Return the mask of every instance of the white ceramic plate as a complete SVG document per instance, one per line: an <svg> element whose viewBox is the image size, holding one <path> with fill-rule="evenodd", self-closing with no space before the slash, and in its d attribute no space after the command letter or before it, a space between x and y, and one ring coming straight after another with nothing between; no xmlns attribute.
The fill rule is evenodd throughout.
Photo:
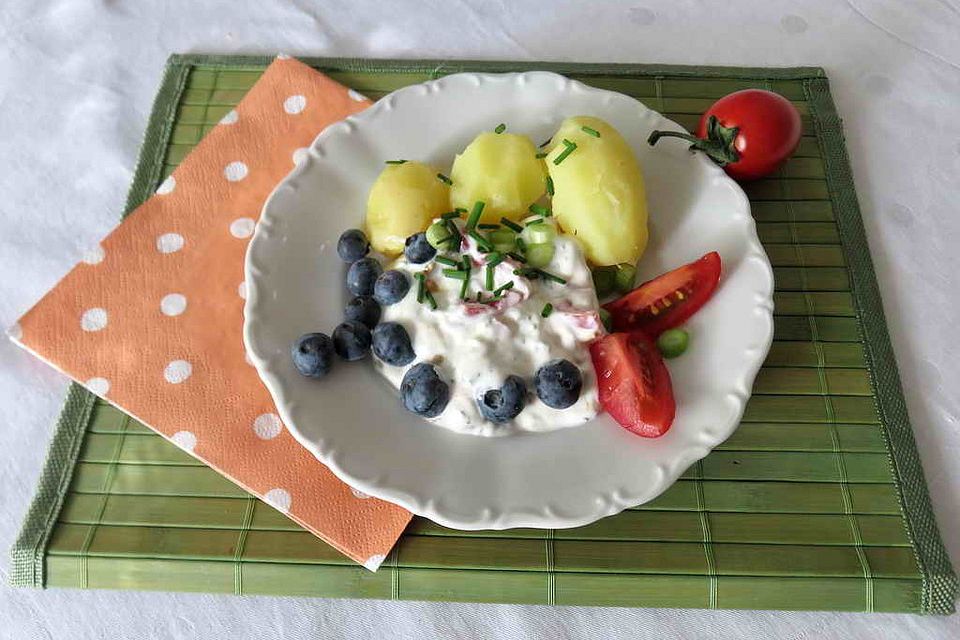
<svg viewBox="0 0 960 640"><path fill-rule="evenodd" d="M747 198L739 187L711 162L687 151L684 144L666 140L653 149L645 141L651 130L681 128L628 96L593 88L549 72L516 74L460 74L401 89L360 114L328 127L314 141L307 159L279 184L265 205L246 258L245 342L252 360L273 397L286 427L305 447L349 485L448 526L463 529L579 526L653 499L736 429L757 372L772 341L772 270L757 237ZM606 415L582 426L541 434L486 438L453 433L405 411L395 390L368 363L337 364L333 373L321 381L302 378L291 365L290 346L300 334L312 331L330 332L340 321L347 296L343 284L344 268L334 250L341 231L362 224L368 190L388 158L418 159L446 168L476 134L505 122L511 131L530 135L536 143L549 137L566 116L595 115L615 125L633 147L646 175L652 241L637 268L642 281L716 250L722 255L724 271L715 297L688 322L692 342L685 356L669 362L677 406L674 427L659 439L644 439L625 431Z"/></svg>

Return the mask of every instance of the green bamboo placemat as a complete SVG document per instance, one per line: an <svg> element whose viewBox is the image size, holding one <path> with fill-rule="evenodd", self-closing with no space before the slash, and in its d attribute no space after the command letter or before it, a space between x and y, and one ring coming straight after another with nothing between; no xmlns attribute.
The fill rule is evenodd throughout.
<svg viewBox="0 0 960 640"><path fill-rule="evenodd" d="M76 386L71 390L38 492L14 552L13 582L35 586L173 590L235 593L621 606L802 609L947 613L953 610L957 583L937 530L906 411L847 159L841 127L823 70L544 63L403 61L308 59L308 63L375 99L396 88L461 70L507 71L548 68L596 86L628 93L690 129L711 101L741 87L767 87L788 97L802 113L805 134L796 154L776 176L745 186L776 277L775 340L738 431L654 502L575 530L452 531L417 517L378 574L368 572L130 418ZM150 122L127 209L139 204L258 79L268 59L224 56L173 56L170 61Z"/></svg>

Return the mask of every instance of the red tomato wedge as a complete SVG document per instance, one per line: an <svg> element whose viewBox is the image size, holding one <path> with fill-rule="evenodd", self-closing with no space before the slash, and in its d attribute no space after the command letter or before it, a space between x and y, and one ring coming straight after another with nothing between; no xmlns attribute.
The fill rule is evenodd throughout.
<svg viewBox="0 0 960 640"><path fill-rule="evenodd" d="M697 260L650 280L618 299L603 305L611 315L614 331L628 331L641 330L654 340L664 331L681 325L707 302L717 287L721 270L721 258L717 252L711 252Z"/></svg>
<svg viewBox="0 0 960 640"><path fill-rule="evenodd" d="M599 398L602 406L621 426L638 435L653 438L663 435L672 425L676 409L669 373L653 341L641 331L629 333L612 333L591 344L590 351L598 382Z"/></svg>

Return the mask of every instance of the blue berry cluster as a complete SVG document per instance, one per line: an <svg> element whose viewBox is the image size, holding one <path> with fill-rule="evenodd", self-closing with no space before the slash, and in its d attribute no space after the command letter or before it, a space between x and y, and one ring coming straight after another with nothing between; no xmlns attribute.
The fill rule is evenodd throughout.
<svg viewBox="0 0 960 640"><path fill-rule="evenodd" d="M409 364L415 357L409 336L404 328L396 323L379 324L382 306L397 303L406 296L410 288L409 278L402 272L394 270L384 271L379 261L370 255L370 242L361 229L349 229L340 236L337 245L338 256L347 264L346 287L354 297L348 302L344 312L345 320L334 329L332 337L322 333L309 333L301 336L291 348L293 364L302 375L313 378L323 377L333 368L334 354L347 362L365 359L372 349L375 355L386 363L398 366ZM416 250L423 254L422 246L415 242Z"/></svg>

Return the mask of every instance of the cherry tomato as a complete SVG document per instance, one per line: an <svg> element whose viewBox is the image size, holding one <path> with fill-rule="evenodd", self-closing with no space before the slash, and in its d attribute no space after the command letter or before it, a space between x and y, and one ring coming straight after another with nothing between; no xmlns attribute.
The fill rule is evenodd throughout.
<svg viewBox="0 0 960 640"><path fill-rule="evenodd" d="M655 340L664 331L681 325L707 302L717 287L721 270L721 258L717 252L711 252L697 260L659 276L641 285L622 297L603 306L610 314L614 331L643 331L651 340Z"/></svg>
<svg viewBox="0 0 960 640"><path fill-rule="evenodd" d="M701 116L695 136L673 131L654 131L647 141L653 146L660 137L678 137L692 142L690 149L703 151L736 180L745 181L756 179L770 174L778 169L794 151L799 143L802 131L801 119L797 110L787 99L773 92L759 89L746 89L729 94L716 102Z"/></svg>
<svg viewBox="0 0 960 640"><path fill-rule="evenodd" d="M669 373L654 343L642 332L610 334L591 344L590 352L598 383L598 392L601 405L621 426L638 435L653 438L664 434L672 425L676 410Z"/></svg>

